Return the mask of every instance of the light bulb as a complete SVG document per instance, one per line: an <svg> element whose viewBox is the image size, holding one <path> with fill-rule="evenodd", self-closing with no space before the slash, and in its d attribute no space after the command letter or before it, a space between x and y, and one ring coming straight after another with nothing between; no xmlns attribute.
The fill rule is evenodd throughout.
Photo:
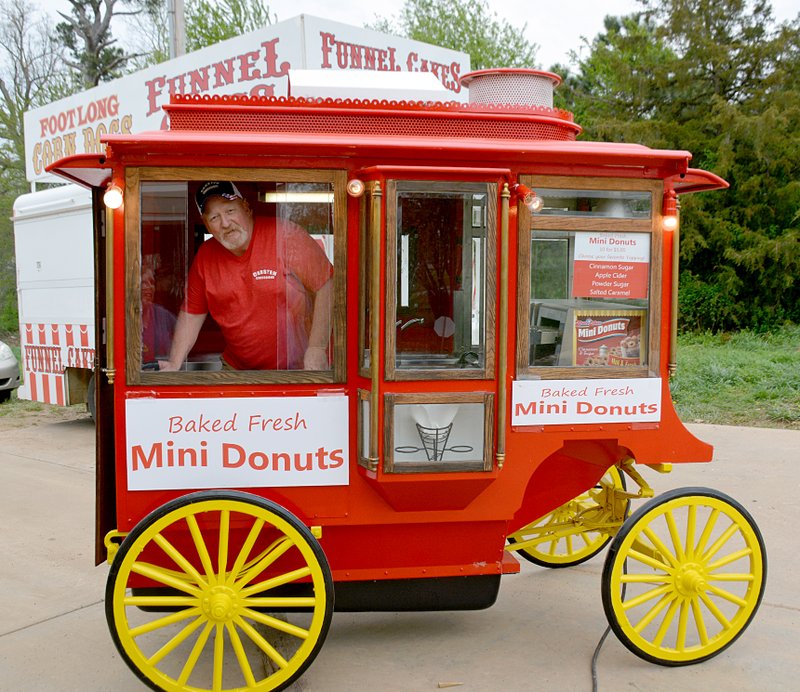
<svg viewBox="0 0 800 692"><path fill-rule="evenodd" d="M353 197L360 197L364 194L365 190L365 186L364 182L359 179L354 178L348 181L346 188L348 194Z"/></svg>
<svg viewBox="0 0 800 692"><path fill-rule="evenodd" d="M121 207L123 203L123 190L118 186L112 183L106 190L103 197L103 201L106 207L113 209L117 209Z"/></svg>

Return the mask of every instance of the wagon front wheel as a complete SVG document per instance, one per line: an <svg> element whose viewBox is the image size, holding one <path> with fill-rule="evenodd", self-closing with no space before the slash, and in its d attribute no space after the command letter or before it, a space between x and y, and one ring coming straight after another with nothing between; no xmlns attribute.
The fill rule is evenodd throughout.
<svg viewBox="0 0 800 692"><path fill-rule="evenodd" d="M626 647L641 658L665 666L688 665L706 660L721 652L736 640L750 623L762 599L766 578L766 555L762 536L752 517L739 503L721 492L705 488L684 488L670 491L648 502L632 515L612 541L602 574L602 602L611 628Z"/></svg>
<svg viewBox="0 0 800 692"><path fill-rule="evenodd" d="M156 690L281 690L298 678L316 656L327 634L333 611L333 583L325 555L311 531L292 514L276 504L253 495L235 491L203 491L170 501L143 519L124 540L114 558L106 587L106 614L112 637L124 660L145 684Z"/></svg>

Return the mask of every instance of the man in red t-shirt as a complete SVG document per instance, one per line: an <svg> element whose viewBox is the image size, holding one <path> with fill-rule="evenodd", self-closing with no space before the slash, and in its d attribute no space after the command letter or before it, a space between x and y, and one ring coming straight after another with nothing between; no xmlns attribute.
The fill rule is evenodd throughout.
<svg viewBox="0 0 800 692"><path fill-rule="evenodd" d="M168 361L159 361L160 370L178 370L194 344L209 312L219 325L226 343L222 356L224 363L237 370L329 369L328 347L333 299L333 269L321 247L302 228L288 221L272 218L254 218L247 202L232 182L205 182L194 196L205 225L213 237L201 245L190 270L185 301L178 318Z"/></svg>

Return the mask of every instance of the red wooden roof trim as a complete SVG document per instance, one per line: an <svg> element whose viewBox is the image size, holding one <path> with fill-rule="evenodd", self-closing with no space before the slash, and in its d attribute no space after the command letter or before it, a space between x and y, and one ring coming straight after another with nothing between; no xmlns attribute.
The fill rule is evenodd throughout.
<svg viewBox="0 0 800 692"><path fill-rule="evenodd" d="M105 154L93 154L78 154L59 159L46 167L46 171L88 188L101 187L107 184L112 174L112 168L108 166Z"/></svg>
<svg viewBox="0 0 800 692"><path fill-rule="evenodd" d="M675 178L671 181L677 194L686 194L696 192L724 189L729 188L729 183L720 177L711 172L700 169L688 168L686 173Z"/></svg>

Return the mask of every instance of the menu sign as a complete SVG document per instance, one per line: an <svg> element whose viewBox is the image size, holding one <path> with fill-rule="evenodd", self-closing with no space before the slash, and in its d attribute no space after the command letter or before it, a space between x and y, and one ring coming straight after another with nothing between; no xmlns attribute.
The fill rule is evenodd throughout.
<svg viewBox="0 0 800 692"><path fill-rule="evenodd" d="M572 295L578 297L608 299L646 299L648 295L650 244L650 234L640 233L579 232L575 234L575 250Z"/></svg>

